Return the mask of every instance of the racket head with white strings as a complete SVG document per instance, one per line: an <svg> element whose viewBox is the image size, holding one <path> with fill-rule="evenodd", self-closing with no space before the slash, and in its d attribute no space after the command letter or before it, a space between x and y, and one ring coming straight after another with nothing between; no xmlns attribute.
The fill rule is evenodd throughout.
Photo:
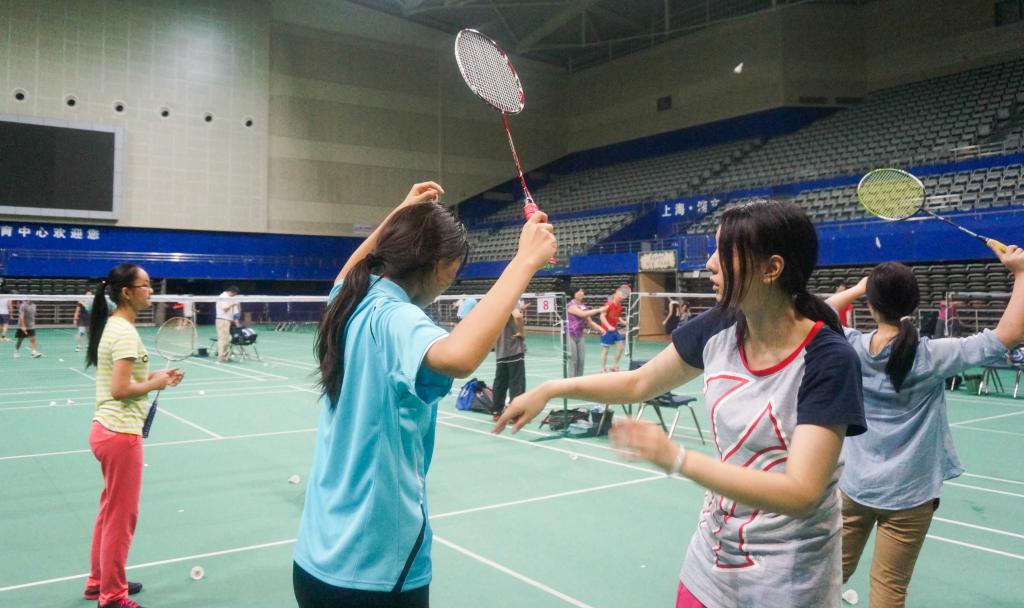
<svg viewBox="0 0 1024 608"><path fill-rule="evenodd" d="M465 82L472 92L500 115L524 195L523 213L527 221L539 208L529 190L513 140L507 116L520 113L525 105L525 94L519 76L507 54L497 42L477 30L466 28L458 31L454 47L455 55L459 70ZM557 263L553 257L551 263Z"/></svg>
<svg viewBox="0 0 1024 608"><path fill-rule="evenodd" d="M174 317L164 322L157 331L155 342L156 350L166 361L165 370L169 368L171 363L183 360L191 356L195 351L196 331L194 323L190 319L183 317ZM143 428L142 438L147 438L156 415L160 392L159 390L148 412Z"/></svg>
<svg viewBox="0 0 1024 608"><path fill-rule="evenodd" d="M925 187L917 177L906 171L893 168L881 168L870 171L860 181L857 187L858 200L867 211L880 218L890 221L897 221L907 219L922 211L931 216L955 227L965 233L987 244L991 243L1002 251L1006 252L1006 246L997 240L986 237L964 227L959 224L925 208Z"/></svg>
<svg viewBox="0 0 1024 608"><path fill-rule="evenodd" d="M525 104L525 95L518 75L506 53L495 41L477 30L466 28L458 32L455 42L455 56L461 75L472 92L491 107L504 115L517 114L522 111Z"/></svg>

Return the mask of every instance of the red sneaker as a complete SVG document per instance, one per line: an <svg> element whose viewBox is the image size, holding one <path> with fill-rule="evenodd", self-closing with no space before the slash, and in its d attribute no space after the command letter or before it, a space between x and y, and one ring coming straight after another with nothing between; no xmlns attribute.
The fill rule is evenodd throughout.
<svg viewBox="0 0 1024 608"><path fill-rule="evenodd" d="M89 586L84 589L83 596L85 600L99 600L100 590L98 585L94 586ZM135 582L128 582L128 595L134 595L141 591L143 586L141 583Z"/></svg>
<svg viewBox="0 0 1024 608"><path fill-rule="evenodd" d="M128 598L122 598L121 600L114 602L99 605L99 608L144 608L134 601Z"/></svg>

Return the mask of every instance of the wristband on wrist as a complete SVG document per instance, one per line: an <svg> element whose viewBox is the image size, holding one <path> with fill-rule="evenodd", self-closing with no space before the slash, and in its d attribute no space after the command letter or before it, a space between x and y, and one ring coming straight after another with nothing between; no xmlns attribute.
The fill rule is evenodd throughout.
<svg viewBox="0 0 1024 608"><path fill-rule="evenodd" d="M673 463L669 471L669 476L681 476L680 473L686 457L686 448L682 446L677 446L677 452Z"/></svg>

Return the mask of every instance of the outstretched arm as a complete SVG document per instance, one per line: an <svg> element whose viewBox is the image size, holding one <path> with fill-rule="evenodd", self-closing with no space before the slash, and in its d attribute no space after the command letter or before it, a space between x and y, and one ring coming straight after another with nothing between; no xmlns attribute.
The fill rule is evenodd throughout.
<svg viewBox="0 0 1024 608"><path fill-rule="evenodd" d="M540 412L550 400L557 398L569 398L604 403L636 403L664 393L695 378L701 371L683 362L674 346L670 345L648 362L636 370L553 380L548 381L516 398L506 409L492 431L499 434L507 425L512 424L513 432L517 432Z"/></svg>

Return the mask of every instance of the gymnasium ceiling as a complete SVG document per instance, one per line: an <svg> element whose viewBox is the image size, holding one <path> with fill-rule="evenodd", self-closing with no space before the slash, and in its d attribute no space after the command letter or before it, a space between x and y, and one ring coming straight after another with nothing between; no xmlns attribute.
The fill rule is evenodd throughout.
<svg viewBox="0 0 1024 608"><path fill-rule="evenodd" d="M764 11L781 10L787 6L799 4L865 4L873 0L349 0L358 4L452 34L464 27L475 28L497 40L508 52L565 68L571 73L706 27L712 24Z"/></svg>

